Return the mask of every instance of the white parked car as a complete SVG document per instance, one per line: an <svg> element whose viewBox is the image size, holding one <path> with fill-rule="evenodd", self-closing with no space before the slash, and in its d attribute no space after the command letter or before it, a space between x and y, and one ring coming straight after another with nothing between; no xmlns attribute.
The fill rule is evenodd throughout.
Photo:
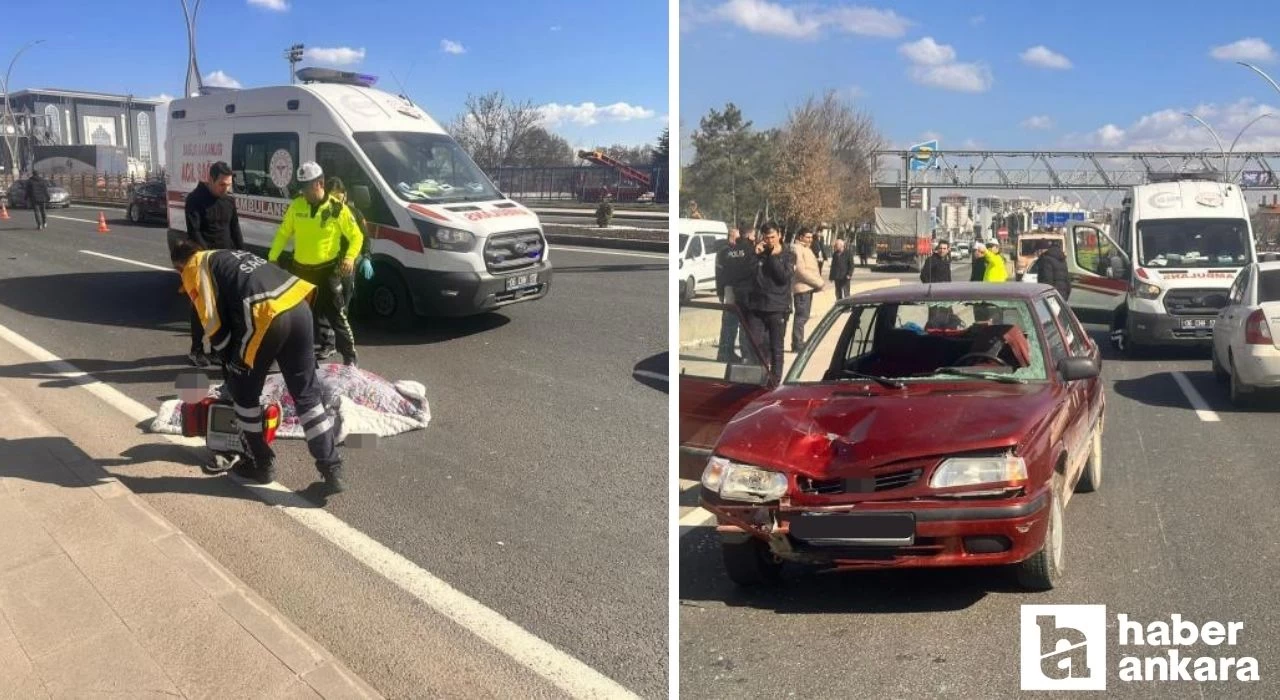
<svg viewBox="0 0 1280 700"><path fill-rule="evenodd" d="M1231 401L1235 406L1245 405L1257 390L1280 387L1280 325L1280 261L1250 263L1240 271L1228 292L1227 304L1219 312L1213 327L1212 363L1215 376L1221 381L1229 383Z"/></svg>
<svg viewBox="0 0 1280 700"><path fill-rule="evenodd" d="M715 256L722 246L727 245L728 228L726 222L710 220L680 218L678 222L679 249L678 273L680 300L691 300L699 291L715 291Z"/></svg>

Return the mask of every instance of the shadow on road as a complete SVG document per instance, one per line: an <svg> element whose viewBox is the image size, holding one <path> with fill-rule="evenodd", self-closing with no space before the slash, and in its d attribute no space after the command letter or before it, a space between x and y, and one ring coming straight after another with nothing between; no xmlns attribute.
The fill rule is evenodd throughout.
<svg viewBox="0 0 1280 700"><path fill-rule="evenodd" d="M641 384L665 393L669 393L669 353L665 351L640 361L633 369L633 378Z"/></svg>
<svg viewBox="0 0 1280 700"><path fill-rule="evenodd" d="M172 355L151 357L128 361L120 361L85 358L64 360L87 374L80 377L63 377L45 363L37 362L0 366L0 378L24 378L45 380L40 386L46 388L65 388L79 386L97 381L116 384L157 383L173 383L182 371L194 371L184 356Z"/></svg>
<svg viewBox="0 0 1280 700"><path fill-rule="evenodd" d="M559 266L553 268L556 274L611 272L656 271L667 272L670 266L662 263L652 264L640 264L605 265Z"/></svg>
<svg viewBox="0 0 1280 700"><path fill-rule="evenodd" d="M75 273L0 279L0 304L27 315L94 325L156 329L187 333L190 303L185 296L177 294L178 280L173 272L138 270L130 271Z"/></svg>
<svg viewBox="0 0 1280 700"><path fill-rule="evenodd" d="M770 610L778 614L880 614L958 611L971 607L991 593L1022 592L1015 582L1011 571L994 567L850 572L818 571L802 567L786 567L782 584L750 589L739 588L726 576L721 563L714 532L708 529L705 534L692 533L682 540L679 593L682 606L697 607L699 602L712 601L734 607L744 607ZM702 542L690 542L699 537Z"/></svg>
<svg viewBox="0 0 1280 700"><path fill-rule="evenodd" d="M435 344L494 330L508 324L511 320L506 316L492 312L464 318L418 318L408 330L389 330L380 326L376 319L364 317L351 318L357 347L362 346L391 346Z"/></svg>

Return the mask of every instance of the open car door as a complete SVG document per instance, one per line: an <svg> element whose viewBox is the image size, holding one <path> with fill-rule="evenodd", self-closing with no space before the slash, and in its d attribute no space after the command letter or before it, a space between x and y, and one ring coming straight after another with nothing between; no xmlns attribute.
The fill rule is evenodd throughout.
<svg viewBox="0 0 1280 700"><path fill-rule="evenodd" d="M691 301L682 303L680 311L679 380L679 473L681 478L695 480L699 478L724 427L745 405L773 388L779 380L761 362L761 354L748 333L744 317L735 305Z"/></svg>
<svg viewBox="0 0 1280 700"><path fill-rule="evenodd" d="M1111 314L1124 302L1129 289L1129 260L1124 250L1100 227L1087 223L1073 223L1067 226L1065 250L1072 288L1069 305L1081 318L1097 322L1109 322Z"/></svg>

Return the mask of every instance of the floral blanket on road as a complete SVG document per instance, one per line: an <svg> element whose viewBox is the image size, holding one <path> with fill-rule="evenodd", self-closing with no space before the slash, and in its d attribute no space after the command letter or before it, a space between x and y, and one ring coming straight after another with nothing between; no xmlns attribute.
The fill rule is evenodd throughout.
<svg viewBox="0 0 1280 700"><path fill-rule="evenodd" d="M334 417L338 441L343 442L349 434L374 434L384 437L427 427L431 417L424 385L415 381L391 381L367 371L338 364L321 364L316 376L322 387L324 404L330 416ZM281 424L277 430L277 438L303 439L305 433L298 421L296 407L279 372L268 375L262 395L262 403L279 402L282 410ZM156 433L181 435L180 399L172 399L162 403L150 429ZM224 397L224 384L211 385L207 396Z"/></svg>

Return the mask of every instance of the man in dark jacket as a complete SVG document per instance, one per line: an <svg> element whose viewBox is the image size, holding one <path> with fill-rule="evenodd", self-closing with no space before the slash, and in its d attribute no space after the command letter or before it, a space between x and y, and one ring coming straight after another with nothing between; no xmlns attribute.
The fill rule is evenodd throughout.
<svg viewBox="0 0 1280 700"><path fill-rule="evenodd" d="M970 281L975 282L980 282L984 280L986 265L985 256L986 250L986 246L979 242L974 242L973 251L971 260L972 266Z"/></svg>
<svg viewBox="0 0 1280 700"><path fill-rule="evenodd" d="M37 172L33 172L26 185L26 192L28 204L32 208L38 230L47 227L47 220L46 207L50 199L48 182Z"/></svg>
<svg viewBox="0 0 1280 700"><path fill-rule="evenodd" d="M837 239L834 244L834 251L831 257L832 266L830 270L830 278L835 284L836 299L839 300L849 296L850 280L854 271L854 265L851 251L847 249L845 239Z"/></svg>
<svg viewBox="0 0 1280 700"><path fill-rule="evenodd" d="M791 306L796 258L790 247L783 244L781 233L776 224L768 223L761 228L762 241L754 248L759 260L756 277L756 286L749 305L751 332L758 345L768 353L769 366L776 376L780 376L783 368L785 325Z"/></svg>
<svg viewBox="0 0 1280 700"><path fill-rule="evenodd" d="M203 250L231 249L240 251L244 246L235 202L230 193L233 179L231 167L226 163L219 161L210 166L208 183L201 182L185 198L185 219L188 239L200 245ZM193 308L190 319L191 329L191 346L188 358L197 367L209 366L210 358L203 348L203 333L198 316Z"/></svg>
<svg viewBox="0 0 1280 700"><path fill-rule="evenodd" d="M921 282L928 284L947 282L951 282L950 249L949 244L946 240L938 242L933 254L929 256L923 265L920 275Z"/></svg>
<svg viewBox="0 0 1280 700"><path fill-rule="evenodd" d="M1061 295L1065 299L1069 299L1071 291L1071 285L1068 267L1065 258L1065 254L1058 242L1054 241L1047 249L1043 249L1036 262L1030 267L1029 272L1036 274L1038 283L1053 286Z"/></svg>

